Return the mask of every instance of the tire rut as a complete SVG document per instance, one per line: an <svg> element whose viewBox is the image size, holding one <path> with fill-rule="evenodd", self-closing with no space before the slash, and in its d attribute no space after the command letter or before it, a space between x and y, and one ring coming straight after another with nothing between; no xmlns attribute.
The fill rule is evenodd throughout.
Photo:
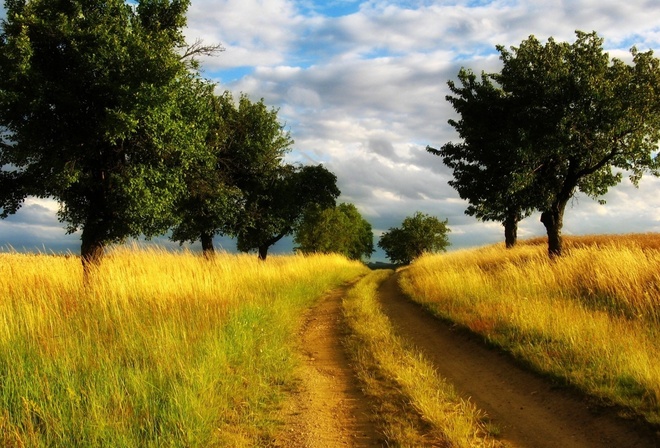
<svg viewBox="0 0 660 448"><path fill-rule="evenodd" d="M660 446L658 435L647 429L618 417L609 411L591 407L576 394L553 386L551 382L525 370L516 365L509 356L488 347L474 336L463 331L458 331L433 316L419 305L406 298L399 288L396 274L391 276L381 284L378 294L383 310L400 336L408 340L433 363L439 374L451 382L462 397L469 399L488 414L489 419L501 432L501 440L514 447L552 448L563 447L635 447L640 448Z"/></svg>
<svg viewBox="0 0 660 448"><path fill-rule="evenodd" d="M359 448L378 447L382 446L382 436L378 433L376 425L370 416L371 410L368 399L361 391L359 382L351 367L350 362L342 343L345 333L345 327L342 310L342 299L352 284L330 291L314 308L308 312L300 337L300 351L303 355L303 363L300 370L301 383L284 408L284 429L275 440L273 447L320 448L351 447Z"/></svg>

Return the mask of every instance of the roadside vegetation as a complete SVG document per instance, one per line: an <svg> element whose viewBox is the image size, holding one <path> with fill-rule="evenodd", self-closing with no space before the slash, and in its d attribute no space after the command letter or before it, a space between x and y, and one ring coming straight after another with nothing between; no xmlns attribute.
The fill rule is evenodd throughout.
<svg viewBox="0 0 660 448"><path fill-rule="evenodd" d="M380 283L393 273L389 270L378 270L363 278L352 288L343 302L344 311L350 333L346 344L354 362L358 376L362 382L366 394L374 398L377 405L376 414L389 446L413 447L418 446L437 446L439 442L448 447L482 447L499 446L497 441L489 436L486 426L482 420L484 416L472 403L461 399L451 385L438 376L429 362L394 333L391 323L379 308L376 291Z"/></svg>
<svg viewBox="0 0 660 448"><path fill-rule="evenodd" d="M285 391L293 384L296 358L292 344L303 311L327 290L366 272L366 266L334 255L272 257L266 264L251 256L219 254L211 260L191 254L133 248L112 250L86 287L78 257L16 254L0 254L0 379L0 445L4 447L137 446L222 446L243 447L263 446L276 426L277 406Z"/></svg>
<svg viewBox="0 0 660 448"><path fill-rule="evenodd" d="M405 292L441 317L455 322L483 336L533 368L600 399L604 404L613 403L620 406L629 414L642 415L649 423L660 424L660 331L660 234L565 238L566 256L550 259L544 249L545 239L530 240L508 250L499 245L470 250L462 250L439 256L423 256L401 274L401 283Z"/></svg>

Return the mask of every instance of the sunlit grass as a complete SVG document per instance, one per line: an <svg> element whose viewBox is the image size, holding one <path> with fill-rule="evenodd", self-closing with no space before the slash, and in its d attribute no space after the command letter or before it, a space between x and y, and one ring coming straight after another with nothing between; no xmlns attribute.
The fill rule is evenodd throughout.
<svg viewBox="0 0 660 448"><path fill-rule="evenodd" d="M303 310L329 289L366 271L364 266L337 256L301 256L271 257L264 264L253 256L219 255L212 262L190 253L172 253L156 250L121 249L109 254L85 287L80 262L76 257L0 253L0 446L111 446L115 447L182 446L258 446L268 439L274 427L278 400L293 380L294 360L292 344Z"/></svg>
<svg viewBox="0 0 660 448"><path fill-rule="evenodd" d="M655 234L570 238L565 242L566 256L550 261L544 243L538 240L521 244L516 249L506 250L500 245L421 258L402 274L402 287L414 299L427 305L441 316L462 324L508 350L541 371L563 379L593 395L623 406L655 423L660 423L660 293L660 237Z"/></svg>
<svg viewBox="0 0 660 448"><path fill-rule="evenodd" d="M393 272L381 270L377 271L362 279L351 290L343 302L344 311L351 334L346 343L354 360L355 366L367 394L373 397L377 403L381 429L387 440L388 446L413 447L425 446L476 447L499 446L498 442L490 437L482 420L483 416L473 404L461 399L450 384L440 378L426 358L396 335L389 320L381 310L377 300L377 287Z"/></svg>

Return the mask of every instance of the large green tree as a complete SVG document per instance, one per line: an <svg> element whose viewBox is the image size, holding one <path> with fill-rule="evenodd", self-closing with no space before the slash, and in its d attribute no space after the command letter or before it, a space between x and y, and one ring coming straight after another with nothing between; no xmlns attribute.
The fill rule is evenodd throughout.
<svg viewBox="0 0 660 448"><path fill-rule="evenodd" d="M16 212L26 196L51 197L60 202L59 219L66 223L69 233L82 229L81 250L83 265L99 261L106 245L132 236L160 234L171 225L174 200L186 189L182 169L205 150L206 126L194 126L197 120L204 121L209 112L199 98L207 94L210 87L195 74L194 64L182 57L186 47L182 33L189 0L141 0L131 5L122 0L6 0L5 5L7 17L1 24L0 37L0 167L0 205L3 217Z"/></svg>
<svg viewBox="0 0 660 448"><path fill-rule="evenodd" d="M450 243L447 235L450 231L447 220L441 221L436 217L416 211L413 216L406 217L403 221L401 227L395 227L382 234L377 245L384 250L387 256L393 263L408 264L418 257L425 253L434 253L446 250Z"/></svg>
<svg viewBox="0 0 660 448"><path fill-rule="evenodd" d="M518 153L519 168L514 169L518 178L513 193L522 195L522 208L529 204L541 211L541 220L547 231L549 256L562 255L561 233L566 206L578 190L597 199L622 180L622 171L627 172L635 185L647 170L657 175L658 160L655 156L660 138L660 64L651 51L640 52L632 48L632 64L610 57L603 49L603 40L595 33L578 32L575 43L557 42L551 38L544 44L532 36L516 47L497 46L503 65L501 73L492 73L487 76L497 83L506 97L506 115L516 122L518 134L510 150ZM511 135L507 130L503 143Z"/></svg>
<svg viewBox="0 0 660 448"><path fill-rule="evenodd" d="M327 207L333 207L340 192L336 185L337 177L321 165L309 166L281 165L275 176L268 179L262 179L262 183L257 190L247 191L247 202L245 208L245 220L238 233L237 248L242 251L257 250L260 259L265 260L270 247L286 236L291 235L300 223L307 208L312 206Z"/></svg>
<svg viewBox="0 0 660 448"><path fill-rule="evenodd" d="M458 75L460 86L452 81L447 82L452 93L446 97L460 116L459 120L449 120L449 124L455 128L462 139L460 143L448 142L440 150L427 146L427 151L443 158L443 163L453 170L453 179L448 182L459 194L461 198L470 202L465 213L481 220L501 222L504 226L505 242L507 248L513 247L517 240L517 229L519 221L533 212L533 208L526 183L529 178L523 150L518 133L518 122L510 113L509 96L484 72L479 79L471 70L461 69Z"/></svg>
<svg viewBox="0 0 660 448"><path fill-rule="evenodd" d="M660 138L660 64L651 51L642 52L632 49L632 65L611 57L603 50L603 39L592 33L576 32L577 38L573 44L555 42L551 37L545 45L532 36L516 48L506 49L499 45L503 68L496 80L514 99L513 113L520 120L522 137L532 151L534 192L548 237L548 249L551 256L562 254L561 232L565 208L577 190L595 198L600 197L622 180L622 172L615 172L616 168L629 172L632 183L637 184L645 171L656 172L659 161L654 157Z"/></svg>
<svg viewBox="0 0 660 448"><path fill-rule="evenodd" d="M360 260L364 257L369 258L374 251L373 240L373 234L371 224L362 217L355 205L348 203L344 203L332 208L322 208L317 206L309 207L305 213L300 224L296 230L294 237L295 249L303 253L338 253L355 260Z"/></svg>

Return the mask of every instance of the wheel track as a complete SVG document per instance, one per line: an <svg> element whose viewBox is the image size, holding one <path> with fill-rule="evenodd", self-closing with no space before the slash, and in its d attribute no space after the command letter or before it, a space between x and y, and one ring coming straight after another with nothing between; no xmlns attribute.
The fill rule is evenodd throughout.
<svg viewBox="0 0 660 448"><path fill-rule="evenodd" d="M300 371L301 383L291 398L285 405L284 413L285 427L274 442L274 447L301 448L327 448L348 447L363 448L384 446L384 442L371 415L371 409L367 397L361 392L359 382L351 367L350 362L342 343L345 333L345 328L342 310L342 299L352 284L330 291L314 308L308 312L300 337L300 351L303 355L303 362Z"/></svg>

